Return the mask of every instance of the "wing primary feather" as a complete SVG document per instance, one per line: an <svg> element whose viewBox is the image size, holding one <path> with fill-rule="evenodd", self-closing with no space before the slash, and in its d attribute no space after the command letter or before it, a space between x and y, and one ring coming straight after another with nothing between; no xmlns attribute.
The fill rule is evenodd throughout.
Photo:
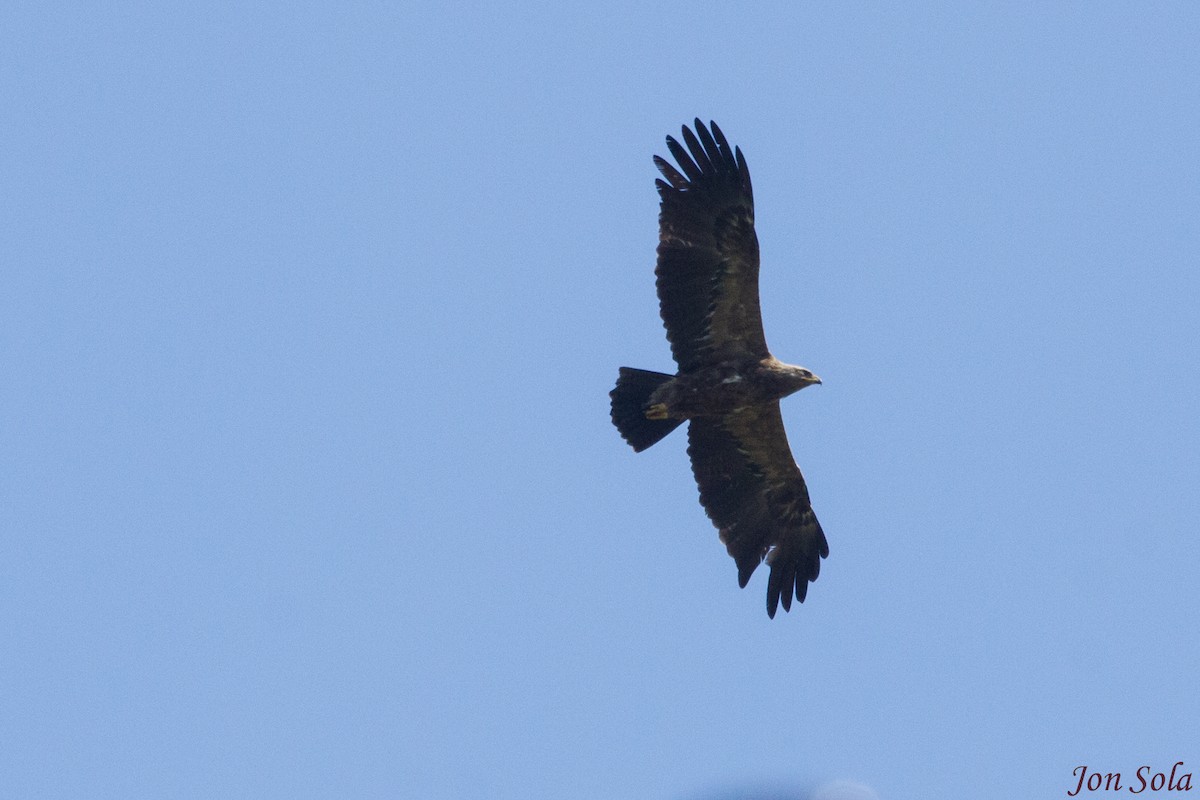
<svg viewBox="0 0 1200 800"><path fill-rule="evenodd" d="M710 121L711 130L723 160L730 164L736 164L736 158L733 149L729 144L725 136L716 123Z"/></svg>
<svg viewBox="0 0 1200 800"><path fill-rule="evenodd" d="M696 133L699 139L702 144L710 162L717 173L724 173L726 170L726 164L721 152L711 135L700 120L697 118L695 122Z"/></svg>
<svg viewBox="0 0 1200 800"><path fill-rule="evenodd" d="M779 570L783 573L779 580L779 599L784 602L784 609L786 613L792 611L792 594L796 589L796 564L789 560L779 566Z"/></svg>
<svg viewBox="0 0 1200 800"><path fill-rule="evenodd" d="M781 591L780 583L781 579L781 574L779 570L772 569L769 576L767 591L767 607L769 617L773 619L776 613L778 607Z"/></svg>
<svg viewBox="0 0 1200 800"><path fill-rule="evenodd" d="M744 589L746 586L757 566L757 563L751 563L738 566L738 578L739 588Z"/></svg>
<svg viewBox="0 0 1200 800"><path fill-rule="evenodd" d="M655 165L674 189L681 190L685 189L688 183L687 179L682 175L669 162L656 155L652 158Z"/></svg>
<svg viewBox="0 0 1200 800"><path fill-rule="evenodd" d="M735 149L735 156L741 180L748 197L752 198L752 187L749 170L745 159L739 147Z"/></svg>
<svg viewBox="0 0 1200 800"><path fill-rule="evenodd" d="M688 127L684 126L682 130L683 138L692 156L693 160L697 165L701 172L713 172L714 168L707 154L694 134Z"/></svg>
<svg viewBox="0 0 1200 800"><path fill-rule="evenodd" d="M684 148L673 137L667 136L666 141L668 147L679 166L691 181L697 181L703 176L698 167L694 164Z"/></svg>

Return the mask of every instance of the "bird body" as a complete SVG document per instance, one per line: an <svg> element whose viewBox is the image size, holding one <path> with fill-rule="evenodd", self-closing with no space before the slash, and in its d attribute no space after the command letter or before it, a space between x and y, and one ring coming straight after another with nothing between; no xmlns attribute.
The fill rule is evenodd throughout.
<svg viewBox="0 0 1200 800"><path fill-rule="evenodd" d="M821 381L807 369L782 363L769 353L763 332L758 289L759 256L749 172L740 149L731 148L715 122L708 129L697 119L693 130L681 129L686 148L670 136L666 141L679 169L656 155L654 162L664 177L656 182L661 202L656 283L664 325L678 369L674 375L622 366L616 386L610 393L612 420L624 439L640 453L688 421L689 453L702 504L738 567L739 584L744 587L760 562L770 565L767 594L768 614L773 618L779 604L789 611L793 597L802 602L829 551L825 536L811 508L807 487L790 451L778 400Z"/></svg>
<svg viewBox="0 0 1200 800"><path fill-rule="evenodd" d="M721 416L740 409L778 400L821 380L806 369L785 364L772 357L763 359L738 361L732 360L687 372L681 372L655 390L648 400L647 417L682 419L704 416Z"/></svg>

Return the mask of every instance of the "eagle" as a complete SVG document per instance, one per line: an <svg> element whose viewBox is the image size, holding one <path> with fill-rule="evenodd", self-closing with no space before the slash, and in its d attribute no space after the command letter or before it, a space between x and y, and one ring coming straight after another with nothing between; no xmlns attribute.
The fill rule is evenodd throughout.
<svg viewBox="0 0 1200 800"><path fill-rule="evenodd" d="M669 135L665 142L679 168L657 155L653 160L663 178L655 180L660 201L656 280L661 315L677 370L675 375L621 366L615 388L610 392L612 421L625 441L640 453L688 421L688 453L702 504L737 567L739 585L743 588L763 560L770 568L766 597L768 615L773 619L780 604L789 612L793 597L803 603L809 584L818 577L821 559L828 556L828 543L812 508L805 481L790 449L780 410L780 399L822 381L808 369L779 362L769 351L763 329L758 288L759 256L750 173L740 148L732 148L715 121L708 128L697 118L693 130L682 126L683 145Z"/></svg>

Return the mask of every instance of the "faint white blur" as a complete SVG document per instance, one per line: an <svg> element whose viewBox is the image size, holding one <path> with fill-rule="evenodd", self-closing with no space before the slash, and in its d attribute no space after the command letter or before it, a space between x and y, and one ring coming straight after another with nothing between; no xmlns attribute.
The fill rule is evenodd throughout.
<svg viewBox="0 0 1200 800"><path fill-rule="evenodd" d="M817 788L810 797L810 800L880 800L879 796L870 788L862 784L850 781L834 781L823 785Z"/></svg>

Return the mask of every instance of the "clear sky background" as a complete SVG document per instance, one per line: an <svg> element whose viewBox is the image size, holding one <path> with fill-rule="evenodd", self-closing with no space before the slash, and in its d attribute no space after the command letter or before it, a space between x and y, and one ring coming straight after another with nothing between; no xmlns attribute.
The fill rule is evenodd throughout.
<svg viewBox="0 0 1200 800"><path fill-rule="evenodd" d="M1192 2L1098 3L459 4L410 0L400 3L17 3L0 10L0 624L0 779L4 796L50 798L799 798L826 781L855 781L884 799L1064 797L1080 764L1103 771L1200 769L1200 491L1200 6ZM755 184L766 334L776 356L814 369L826 382L783 402L785 422L832 550L804 605L769 621L762 570L745 590L698 502L681 432L636 456L610 426L607 395L620 365L671 368L653 288L657 203L651 157L694 116L716 120L747 156Z"/></svg>

